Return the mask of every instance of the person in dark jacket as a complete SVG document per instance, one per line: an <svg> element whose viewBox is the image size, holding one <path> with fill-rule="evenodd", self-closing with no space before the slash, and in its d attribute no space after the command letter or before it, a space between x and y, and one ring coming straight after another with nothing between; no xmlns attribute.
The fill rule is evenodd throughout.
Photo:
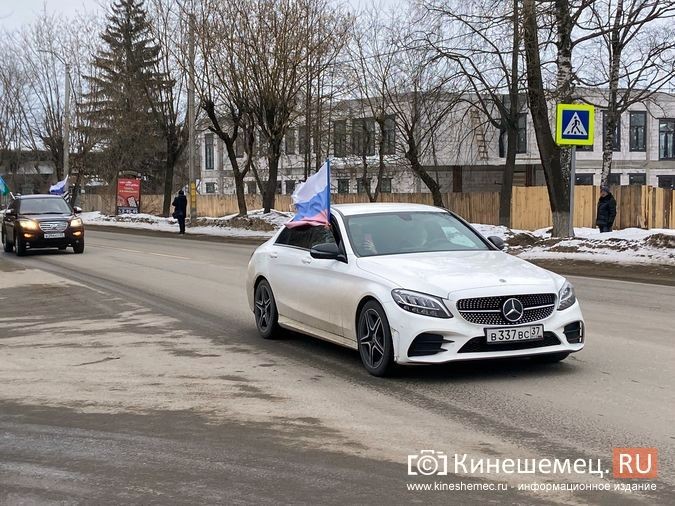
<svg viewBox="0 0 675 506"><path fill-rule="evenodd" d="M173 215L174 218L178 220L179 226L179 234L185 234L185 225L187 205L187 199L184 194L184 190L180 190L175 198L172 203L172 205L175 209Z"/></svg>
<svg viewBox="0 0 675 506"><path fill-rule="evenodd" d="M598 226L601 233L606 232L611 232L616 215L616 200L610 192L608 186L601 186L600 197L598 201L596 217L596 225Z"/></svg>

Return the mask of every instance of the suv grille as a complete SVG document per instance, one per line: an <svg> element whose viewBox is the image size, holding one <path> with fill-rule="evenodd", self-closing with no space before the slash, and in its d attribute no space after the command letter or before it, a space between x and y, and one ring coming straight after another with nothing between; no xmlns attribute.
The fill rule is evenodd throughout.
<svg viewBox="0 0 675 506"><path fill-rule="evenodd" d="M457 302L457 307L462 317L469 322L484 325L518 325L544 319L550 316L554 310L556 297L554 293L547 294L537 294L515 295L462 299ZM502 311L502 307L505 301L511 298L517 299L522 303L524 311L523 315L519 320L512 322L505 319Z"/></svg>
<svg viewBox="0 0 675 506"><path fill-rule="evenodd" d="M43 232L64 232L69 224L64 221L54 221L52 222L40 222L40 227Z"/></svg>

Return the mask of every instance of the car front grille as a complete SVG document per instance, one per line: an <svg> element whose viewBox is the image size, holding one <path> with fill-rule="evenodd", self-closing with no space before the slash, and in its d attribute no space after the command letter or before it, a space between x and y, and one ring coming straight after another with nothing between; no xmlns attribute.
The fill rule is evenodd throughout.
<svg viewBox="0 0 675 506"><path fill-rule="evenodd" d="M546 294L534 294L485 297L462 299L457 302L457 308L464 319L472 323L483 325L519 325L545 319L551 315L555 307L556 296L552 293ZM502 308L505 301L511 298L517 299L522 303L524 311L523 315L519 320L512 322L503 317Z"/></svg>
<svg viewBox="0 0 675 506"><path fill-rule="evenodd" d="M55 232L57 233L65 231L68 225L68 223L64 221L51 221L47 222L40 222L40 227L43 232L49 232L47 233Z"/></svg>
<svg viewBox="0 0 675 506"><path fill-rule="evenodd" d="M545 332L543 339L528 341L521 341L492 344L488 344L485 336L479 336L471 339L461 347L458 353L479 353L505 351L521 350L559 345L562 344L554 332Z"/></svg>

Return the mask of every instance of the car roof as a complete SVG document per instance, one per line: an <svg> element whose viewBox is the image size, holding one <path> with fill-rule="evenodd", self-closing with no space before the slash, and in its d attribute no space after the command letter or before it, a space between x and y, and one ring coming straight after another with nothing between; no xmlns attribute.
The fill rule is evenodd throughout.
<svg viewBox="0 0 675 506"><path fill-rule="evenodd" d="M15 200L31 199L44 198L64 198L60 195L42 194L31 194L29 195L19 195L15 196Z"/></svg>
<svg viewBox="0 0 675 506"><path fill-rule="evenodd" d="M351 216L355 215L379 213L396 212L441 212L445 210L429 205L406 203L357 203L355 204L343 204L331 205L331 209L334 209L345 216Z"/></svg>

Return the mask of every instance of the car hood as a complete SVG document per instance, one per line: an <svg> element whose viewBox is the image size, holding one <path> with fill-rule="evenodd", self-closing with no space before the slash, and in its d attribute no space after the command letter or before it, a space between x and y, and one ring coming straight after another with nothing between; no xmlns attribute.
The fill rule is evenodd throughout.
<svg viewBox="0 0 675 506"><path fill-rule="evenodd" d="M357 260L358 267L371 274L384 278L398 287L423 292L442 297L451 297L454 292L492 287L535 286L537 292L542 291L558 292L563 283L562 277L525 261L500 251L461 251L457 252L420 253L412 254L362 257Z"/></svg>
<svg viewBox="0 0 675 506"><path fill-rule="evenodd" d="M42 215L21 215L19 219L28 219L38 221L65 221L71 219L73 215L65 214L44 214Z"/></svg>

